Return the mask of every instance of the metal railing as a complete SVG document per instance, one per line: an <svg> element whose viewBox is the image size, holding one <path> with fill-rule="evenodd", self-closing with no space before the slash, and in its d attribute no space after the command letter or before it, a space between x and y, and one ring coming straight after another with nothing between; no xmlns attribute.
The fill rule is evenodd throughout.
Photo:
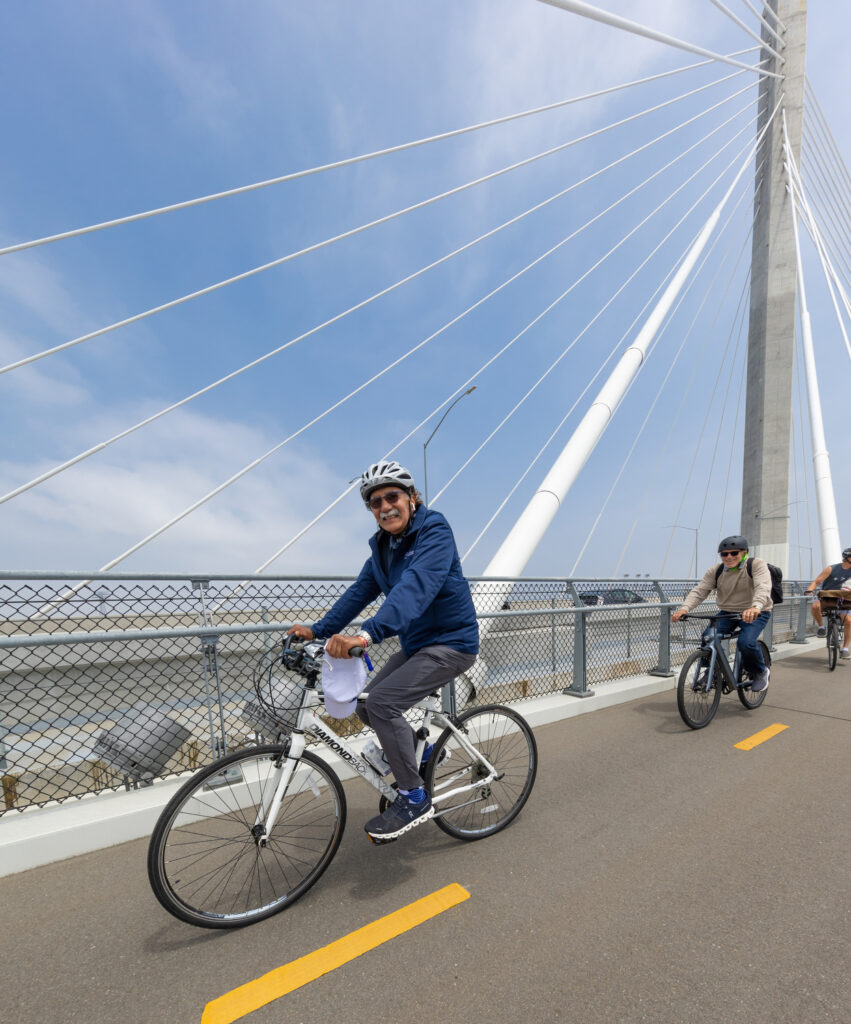
<svg viewBox="0 0 851 1024"><path fill-rule="evenodd" d="M345 577L211 577L0 573L0 774L3 791L0 813L123 787L129 788L194 768L230 750L269 737L268 724L252 713L254 669L294 622L315 622L352 582ZM483 629L480 659L473 674L476 692L464 696L476 702L517 702L549 694L584 697L611 680L648 673L670 676L698 642L700 627L688 621L671 626L670 612L694 584L685 580L577 580L524 578L515 580L471 580ZM787 600L776 608L766 639L804 642L810 622L802 584L786 583ZM392 639L372 650L377 668L398 648ZM342 734L360 733L361 722L356 717L331 724Z"/></svg>

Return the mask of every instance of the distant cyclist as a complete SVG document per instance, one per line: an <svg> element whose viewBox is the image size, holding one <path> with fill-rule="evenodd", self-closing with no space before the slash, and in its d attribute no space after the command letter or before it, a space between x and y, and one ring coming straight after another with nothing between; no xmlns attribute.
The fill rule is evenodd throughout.
<svg viewBox="0 0 851 1024"><path fill-rule="evenodd" d="M811 594L820 589L829 590L836 590L841 589L851 581L851 547L842 550L842 562L825 567L822 571L808 587L806 593ZM851 641L851 615L847 612L839 612L843 619L843 645L840 651L840 658L849 659L849 641ZM817 625L819 637L825 637L826 631L823 622L822 608L819 599L814 599L811 608L811 613Z"/></svg>
<svg viewBox="0 0 851 1024"><path fill-rule="evenodd" d="M426 764L416 764L414 733L403 712L474 664L479 646L478 624L469 586L463 574L453 534L445 517L424 505L410 473L395 461L382 461L368 467L360 480L360 494L379 527L369 541L372 551L358 577L323 618L311 625L294 625L288 632L304 639L327 638L326 649L331 657L348 658L350 649L359 643L363 648L398 634L401 647L368 684L368 698L357 706L359 717L375 731L394 775L400 794L389 808L366 823L365 831L376 840L393 840L435 814L421 776ZM365 620L358 634L342 636L341 631L383 592L386 598L374 616Z"/></svg>
<svg viewBox="0 0 851 1024"><path fill-rule="evenodd" d="M765 663L758 639L769 620L773 606L771 598L771 578L767 563L762 559L754 558L748 573L748 540L739 534L722 539L718 548L722 564L710 567L697 585L686 597L682 605L672 616L673 621L678 621L701 603L715 590L720 615L716 627L723 632L731 631L741 616L742 623L738 643L744 669L750 674L752 680L751 689L756 692L764 691L769 685L769 670Z"/></svg>

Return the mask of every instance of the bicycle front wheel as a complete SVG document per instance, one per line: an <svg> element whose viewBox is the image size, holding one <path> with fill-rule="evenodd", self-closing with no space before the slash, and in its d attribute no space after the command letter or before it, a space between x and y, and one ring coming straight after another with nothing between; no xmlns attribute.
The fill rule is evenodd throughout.
<svg viewBox="0 0 851 1024"><path fill-rule="evenodd" d="M340 780L327 764L311 752L304 752L293 774L275 821L268 828L267 843L262 847L256 839L257 824L267 814L286 760L283 746L264 746L234 753L202 769L177 792L162 813L153 832L148 853L148 875L154 893L162 906L177 918L194 925L213 928L239 927L264 919L291 905L318 880L336 853L345 827L346 801Z"/></svg>
<svg viewBox="0 0 851 1024"><path fill-rule="evenodd" d="M713 678L709 679L710 658L702 651L695 651L684 664L680 673L677 686L677 703L679 712L686 725L695 730L705 727L713 718L719 705L722 688L717 667Z"/></svg>
<svg viewBox="0 0 851 1024"><path fill-rule="evenodd" d="M826 640L829 670L833 671L836 666L839 649L839 645L838 624L835 618L831 616L828 623L826 636Z"/></svg>
<svg viewBox="0 0 851 1024"><path fill-rule="evenodd" d="M741 703L749 710L757 709L764 701L767 693L767 689L762 691L754 692L749 685L745 684L736 688ZM761 649L763 658L766 668L770 668L771 662L770 653L766 644L761 639L758 643Z"/></svg>
<svg viewBox="0 0 851 1024"><path fill-rule="evenodd" d="M435 803L435 823L449 835L462 840L478 840L494 834L510 824L526 803L534 784L538 763L537 746L531 729L524 719L512 709L498 705L486 705L463 712L456 720L457 728L499 773L495 779L477 786L478 780L485 780L490 773L481 760L470 753L450 729L445 729L435 743L426 771L425 784L432 797L457 789L463 790L448 801Z"/></svg>

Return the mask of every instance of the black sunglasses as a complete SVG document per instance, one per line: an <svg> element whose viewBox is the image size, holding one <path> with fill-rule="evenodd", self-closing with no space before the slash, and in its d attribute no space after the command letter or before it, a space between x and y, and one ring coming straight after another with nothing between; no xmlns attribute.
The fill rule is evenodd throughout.
<svg viewBox="0 0 851 1024"><path fill-rule="evenodd" d="M403 498L408 496L406 491L390 491L378 496L369 498L366 503L371 510L376 511L380 509L385 500L392 505L397 503Z"/></svg>
<svg viewBox="0 0 851 1024"><path fill-rule="evenodd" d="M741 554L741 550L731 550L729 551L724 551L720 552L720 557L738 556Z"/></svg>

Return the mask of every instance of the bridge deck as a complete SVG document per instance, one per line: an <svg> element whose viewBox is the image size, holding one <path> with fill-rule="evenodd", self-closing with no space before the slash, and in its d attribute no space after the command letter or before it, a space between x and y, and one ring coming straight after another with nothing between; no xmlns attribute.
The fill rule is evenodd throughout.
<svg viewBox="0 0 851 1024"><path fill-rule="evenodd" d="M466 887L471 899L245 1018L255 1024L358 1018L415 1021L514 1023L526 1019L623 1024L634 1022L845 1022L851 1000L848 968L851 662L828 674L823 648L812 642L804 653L775 664L765 707L748 714L734 697L724 699L714 723L696 734L682 726L671 691L537 729L542 766L530 803L511 829L483 843L459 844L429 824L386 848L368 845L359 824L374 811L366 788L349 784L349 825L337 858L315 889L289 911L245 931L216 933L192 929L168 917L150 895L144 871L145 841L136 841L0 880L6 955L3 1009L18 1024L54 1019L89 1024L199 1022L206 1002L454 881ZM734 745L775 722L788 729L748 752Z"/></svg>

